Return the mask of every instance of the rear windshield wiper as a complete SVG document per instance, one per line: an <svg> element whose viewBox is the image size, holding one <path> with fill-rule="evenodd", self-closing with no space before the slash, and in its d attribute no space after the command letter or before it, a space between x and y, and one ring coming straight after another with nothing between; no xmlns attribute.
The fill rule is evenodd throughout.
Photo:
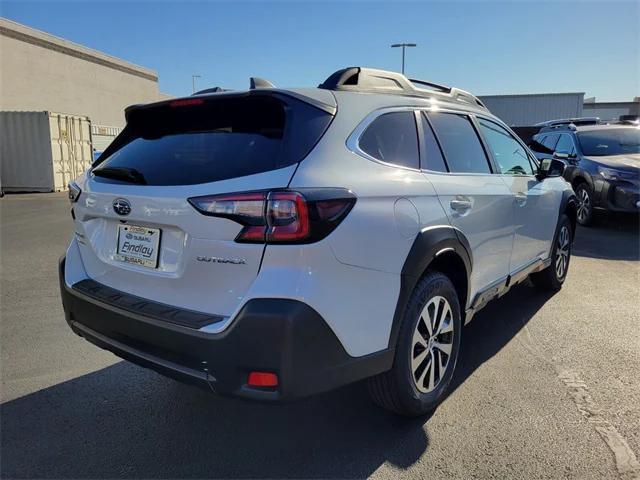
<svg viewBox="0 0 640 480"><path fill-rule="evenodd" d="M131 183L146 185L147 183L144 175L134 168L118 167L103 167L92 170L92 173L97 176L130 182Z"/></svg>

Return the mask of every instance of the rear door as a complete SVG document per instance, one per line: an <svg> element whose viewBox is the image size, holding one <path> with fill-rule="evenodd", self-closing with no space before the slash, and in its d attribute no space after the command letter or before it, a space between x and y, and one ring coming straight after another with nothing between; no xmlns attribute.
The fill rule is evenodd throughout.
<svg viewBox="0 0 640 480"><path fill-rule="evenodd" d="M446 173L426 172L435 189L452 225L459 229L467 239L472 250L473 264L470 286L470 298L474 298L477 293L489 289L505 280L509 272L509 263L513 239L513 196L510 190L498 175L494 175L490 163L471 118L467 115L455 113L435 112L428 112L425 116L429 121L445 160Z"/></svg>
<svg viewBox="0 0 640 480"><path fill-rule="evenodd" d="M142 108L128 113L128 126L101 158L101 163L92 170L81 185L82 193L75 207L77 237L84 266L90 278L116 289L151 300L192 310L221 315L230 315L239 305L258 272L264 249L262 243L240 243L235 240L244 227L232 219L202 215L187 200L194 197L287 187L299 160L303 159L324 133L332 118L330 114L297 99L264 93L252 95L218 95L204 98L194 97ZM230 211L235 207L232 195L222 206ZM262 212L264 207L259 198L254 204L256 212Z"/></svg>

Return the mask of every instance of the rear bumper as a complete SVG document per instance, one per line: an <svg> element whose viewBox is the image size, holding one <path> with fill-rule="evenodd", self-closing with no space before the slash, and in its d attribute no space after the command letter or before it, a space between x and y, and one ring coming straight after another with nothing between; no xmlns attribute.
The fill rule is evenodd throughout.
<svg viewBox="0 0 640 480"><path fill-rule="evenodd" d="M213 334L164 320L161 316L148 314L153 308L138 312L123 307L121 299L111 302L87 293L86 289L70 287L65 283L65 259L61 258L59 267L61 295L66 319L73 331L96 345L132 362L185 382L200 385L217 393L259 400L274 401L290 400L329 390L389 370L393 360L393 350L385 350L361 357L351 357L346 352L338 339L321 316L306 304L296 300L267 298L249 300L226 330ZM246 383L250 371L272 372L278 374L279 384L275 389L249 387ZM125 296L125 292L113 291Z"/></svg>

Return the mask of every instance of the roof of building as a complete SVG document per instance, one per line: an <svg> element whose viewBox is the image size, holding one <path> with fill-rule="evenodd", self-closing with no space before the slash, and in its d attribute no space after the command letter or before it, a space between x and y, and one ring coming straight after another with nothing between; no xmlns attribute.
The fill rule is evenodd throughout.
<svg viewBox="0 0 640 480"><path fill-rule="evenodd" d="M158 76L156 71L122 60L118 58L55 36L50 34L27 26L4 18L0 18L0 35L26 42L37 46L78 58L127 73L154 81L158 81Z"/></svg>
<svg viewBox="0 0 640 480"><path fill-rule="evenodd" d="M478 97L482 99L493 98L523 97L535 97L558 96L563 96L574 95L578 96L580 95L584 96L585 92L553 92L551 93L533 93L511 94L483 95L478 95Z"/></svg>

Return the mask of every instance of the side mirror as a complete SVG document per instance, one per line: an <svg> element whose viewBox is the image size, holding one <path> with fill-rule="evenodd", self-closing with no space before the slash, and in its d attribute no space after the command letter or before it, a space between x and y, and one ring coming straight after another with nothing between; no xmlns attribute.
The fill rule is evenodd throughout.
<svg viewBox="0 0 640 480"><path fill-rule="evenodd" d="M554 152L553 157L560 160L568 160L570 156L568 152Z"/></svg>
<svg viewBox="0 0 640 480"><path fill-rule="evenodd" d="M551 159L545 159L540 162L540 166L538 170L537 176L538 180L543 180L550 177L559 177L563 174L565 167L565 163L561 160L555 158Z"/></svg>

